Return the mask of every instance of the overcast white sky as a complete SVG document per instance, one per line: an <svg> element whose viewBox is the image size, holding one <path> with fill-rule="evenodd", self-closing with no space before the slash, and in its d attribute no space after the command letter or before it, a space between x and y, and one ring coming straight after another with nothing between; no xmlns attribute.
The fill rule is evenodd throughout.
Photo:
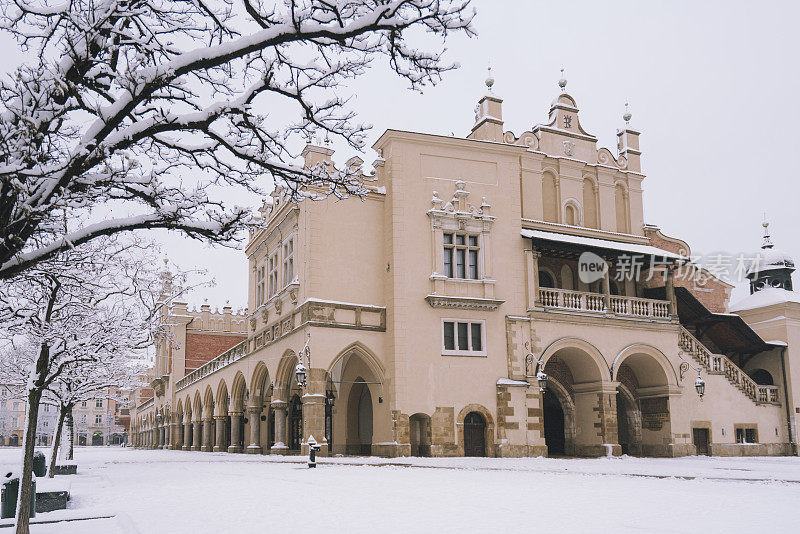
<svg viewBox="0 0 800 534"><path fill-rule="evenodd" d="M800 37L796 26L800 16L800 2L581 1L472 0L478 10L476 39L456 38L449 44L450 56L463 66L422 95L409 91L403 81L379 67L356 81L354 106L363 121L374 124L371 143L387 128L465 136L473 122L473 107L485 88L486 67L490 61L496 81L494 92L504 99L505 129L519 133L544 120L550 103L558 92L559 68L565 66L569 93L578 100L582 126L615 153L615 136L627 98L633 114L632 126L641 131L642 164L645 175L645 221L660 226L665 233L688 241L695 254L755 252L760 244L762 214L767 213L775 243L800 261L800 192L795 130L800 122ZM160 236L171 260L186 268L207 267L218 281L216 287L196 291L189 301L222 306L228 299L234 307L246 305L247 266L243 251L209 247L177 237ZM0 50L15 50L17 45L0 34ZM15 56L3 53L0 65L5 72ZM334 157L341 163L353 153L342 151ZM259 199L244 199L255 207ZM369 162L375 157L371 152L364 159Z"/></svg>

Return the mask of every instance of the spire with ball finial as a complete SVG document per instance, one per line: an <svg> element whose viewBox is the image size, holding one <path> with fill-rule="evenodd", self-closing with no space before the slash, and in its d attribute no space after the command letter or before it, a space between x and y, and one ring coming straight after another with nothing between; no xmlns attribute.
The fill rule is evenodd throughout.
<svg viewBox="0 0 800 534"><path fill-rule="evenodd" d="M627 101L626 100L625 107L625 111L623 115L623 118L627 126L629 124L632 117L632 114L629 110L629 105Z"/></svg>
<svg viewBox="0 0 800 534"><path fill-rule="evenodd" d="M492 75L492 68L490 64L487 69L488 73L485 82L489 92L491 93L495 80L493 76Z"/></svg>
<svg viewBox="0 0 800 534"><path fill-rule="evenodd" d="M765 215L764 219L762 223L762 227L764 228L764 234L761 249L769 249L773 248L774 244L772 243L768 228L770 224Z"/></svg>
<svg viewBox="0 0 800 534"><path fill-rule="evenodd" d="M562 92L565 92L565 89L567 84L567 80L564 76L564 70L565 70L562 66L561 71L561 77L558 82L559 87L560 87Z"/></svg>

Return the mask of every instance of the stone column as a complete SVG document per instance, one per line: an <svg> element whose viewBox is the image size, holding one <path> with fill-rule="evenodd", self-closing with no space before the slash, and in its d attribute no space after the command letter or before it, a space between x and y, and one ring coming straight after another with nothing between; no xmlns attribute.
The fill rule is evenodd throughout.
<svg viewBox="0 0 800 534"><path fill-rule="evenodd" d="M616 395L618 382L604 382L599 382L576 384L574 388L575 394L575 412L577 434L575 438L576 451L578 455L594 456L621 455L621 447L618 442L618 429L616 403Z"/></svg>
<svg viewBox="0 0 800 534"><path fill-rule="evenodd" d="M162 449L166 449L168 446L168 424L165 420L162 424L160 431L161 444L160 447Z"/></svg>
<svg viewBox="0 0 800 534"><path fill-rule="evenodd" d="M281 399L277 399L272 402L272 406L274 410L275 426L275 442L271 449L271 453L284 454L288 451L287 438L287 427L288 411L287 402Z"/></svg>
<svg viewBox="0 0 800 534"><path fill-rule="evenodd" d="M231 420L231 442L226 452L233 453L238 453L242 452L242 448L240 444L241 437L241 420L242 412L232 412L229 413Z"/></svg>
<svg viewBox="0 0 800 534"><path fill-rule="evenodd" d="M179 422L173 421L170 426L171 430L171 438L170 449L175 450L180 449L181 445L181 426Z"/></svg>
<svg viewBox="0 0 800 534"><path fill-rule="evenodd" d="M184 421L183 441L182 439L183 446L183 450L186 451L191 450L191 445L192 445L190 437L191 437L191 423L188 419Z"/></svg>
<svg viewBox="0 0 800 534"><path fill-rule="evenodd" d="M325 439L325 390L327 383L327 370L318 368L310 368L308 372L307 384L302 399L303 425L303 437L301 447L301 454L308 454L308 442L311 436L320 447L318 456L328 456L328 445Z"/></svg>
<svg viewBox="0 0 800 534"><path fill-rule="evenodd" d="M669 310L671 318L677 318L677 305L674 282L674 266L667 266L664 273L666 298L669 302Z"/></svg>
<svg viewBox="0 0 800 534"><path fill-rule="evenodd" d="M527 309L533 309L541 307L541 303L539 293L539 259L542 254L534 250L525 250L526 257L527 279Z"/></svg>
<svg viewBox="0 0 800 534"><path fill-rule="evenodd" d="M205 452L210 452L213 450L214 444L213 421L214 423L213 417L210 416L203 419L203 441L202 445L201 450Z"/></svg>
<svg viewBox="0 0 800 534"><path fill-rule="evenodd" d="M201 428L202 422L199 420L195 420L193 423L193 441L191 450L196 451L201 451L201 435L202 431Z"/></svg>
<svg viewBox="0 0 800 534"><path fill-rule="evenodd" d="M604 258L606 263L606 267L602 281L602 287L605 310L605 313L609 314L612 313L611 302L610 277L610 272L611 266L609 261Z"/></svg>
<svg viewBox="0 0 800 534"><path fill-rule="evenodd" d="M155 449L159 449L161 445L161 426L157 424L153 431L154 435L153 448Z"/></svg>
<svg viewBox="0 0 800 534"><path fill-rule="evenodd" d="M249 445L247 445L245 452L249 454L259 454L262 452L262 448L260 444L260 431L262 406L249 406L247 410L249 422Z"/></svg>
<svg viewBox="0 0 800 534"><path fill-rule="evenodd" d="M226 416L214 416L213 418L215 422L216 437L213 449L213 452L226 452L225 435L225 422Z"/></svg>

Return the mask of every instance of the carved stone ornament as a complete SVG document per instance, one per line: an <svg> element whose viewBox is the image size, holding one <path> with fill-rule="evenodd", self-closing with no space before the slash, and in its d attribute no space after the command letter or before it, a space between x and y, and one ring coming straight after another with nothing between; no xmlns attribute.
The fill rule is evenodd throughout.
<svg viewBox="0 0 800 534"><path fill-rule="evenodd" d="M264 306L261 311L262 317L263 322L265 323L268 321L269 315L269 311L267 307L265 306Z"/></svg>
<svg viewBox="0 0 800 534"><path fill-rule="evenodd" d="M251 328L251 329L255 330L255 329L257 325L257 318L254 314L254 316L251 316L249 320Z"/></svg>
<svg viewBox="0 0 800 534"><path fill-rule="evenodd" d="M574 155L575 143L572 141L567 140L563 142L564 151L565 155L570 156Z"/></svg>
<svg viewBox="0 0 800 534"><path fill-rule="evenodd" d="M282 302L280 299L276 299L274 304L277 315L281 313L282 306Z"/></svg>
<svg viewBox="0 0 800 534"><path fill-rule="evenodd" d="M292 303L295 304L297 303L297 290L295 289L291 289L289 293L290 298Z"/></svg>

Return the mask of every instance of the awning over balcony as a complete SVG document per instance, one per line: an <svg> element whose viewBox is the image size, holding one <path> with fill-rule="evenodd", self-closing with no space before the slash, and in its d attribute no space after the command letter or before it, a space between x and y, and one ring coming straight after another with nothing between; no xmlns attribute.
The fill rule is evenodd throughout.
<svg viewBox="0 0 800 534"><path fill-rule="evenodd" d="M620 242L594 238L557 233L539 230L527 229L522 229L521 234L523 237L586 248L619 252L649 256L653 256L667 260L679 260L684 258L678 254L652 246Z"/></svg>

